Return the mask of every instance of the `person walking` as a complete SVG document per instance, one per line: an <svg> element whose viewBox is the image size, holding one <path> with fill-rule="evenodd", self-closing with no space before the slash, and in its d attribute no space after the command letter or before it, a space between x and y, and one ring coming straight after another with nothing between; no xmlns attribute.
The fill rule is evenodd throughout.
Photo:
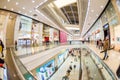
<svg viewBox="0 0 120 80"><path fill-rule="evenodd" d="M15 41L15 49L17 52L17 41Z"/></svg>
<svg viewBox="0 0 120 80"><path fill-rule="evenodd" d="M107 51L109 47L109 41L107 37L106 37L103 44L104 56L103 60L107 59L109 57L107 53Z"/></svg>
<svg viewBox="0 0 120 80"><path fill-rule="evenodd" d="M4 46L4 45L1 39L0 40L0 51L2 55L3 58L4 56L3 52Z"/></svg>
<svg viewBox="0 0 120 80"><path fill-rule="evenodd" d="M69 80L69 75L71 74L66 73L66 75L62 77L62 80Z"/></svg>

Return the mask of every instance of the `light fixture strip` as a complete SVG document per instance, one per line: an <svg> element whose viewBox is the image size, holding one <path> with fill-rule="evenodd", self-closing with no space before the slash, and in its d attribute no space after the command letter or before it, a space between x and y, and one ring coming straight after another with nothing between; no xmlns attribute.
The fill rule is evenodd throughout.
<svg viewBox="0 0 120 80"><path fill-rule="evenodd" d="M88 4L87 11L84 24L83 27L81 36L82 35L83 37L83 33L84 35L85 33L84 29L85 31L85 27L87 20L88 15L90 4L90 0L88 0ZM84 30L84 33L83 32Z"/></svg>
<svg viewBox="0 0 120 80"><path fill-rule="evenodd" d="M70 23L72 23L64 7L63 9Z"/></svg>
<svg viewBox="0 0 120 80"><path fill-rule="evenodd" d="M49 0L46 0L42 1L38 6L37 4L36 9L48 1Z"/></svg>
<svg viewBox="0 0 120 80"><path fill-rule="evenodd" d="M76 23L75 16L73 10L72 5L70 5L70 8L72 12L74 20L75 25Z"/></svg>
<svg viewBox="0 0 120 80"><path fill-rule="evenodd" d="M60 29L52 20L47 17L42 13L38 10L36 10L38 9L34 10L44 17L53 24L57 26L58 29Z"/></svg>

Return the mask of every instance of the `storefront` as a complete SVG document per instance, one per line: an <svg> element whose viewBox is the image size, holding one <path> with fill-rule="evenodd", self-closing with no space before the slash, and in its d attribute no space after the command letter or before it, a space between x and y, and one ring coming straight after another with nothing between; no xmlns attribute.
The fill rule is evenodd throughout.
<svg viewBox="0 0 120 80"><path fill-rule="evenodd" d="M61 31L60 32L60 43L66 43L67 41L67 34L65 32Z"/></svg>
<svg viewBox="0 0 120 80"><path fill-rule="evenodd" d="M31 33L32 23L32 19L26 18L28 17L20 16L20 21L18 31L18 45L21 46L31 46L31 40L32 42L31 37Z"/></svg>

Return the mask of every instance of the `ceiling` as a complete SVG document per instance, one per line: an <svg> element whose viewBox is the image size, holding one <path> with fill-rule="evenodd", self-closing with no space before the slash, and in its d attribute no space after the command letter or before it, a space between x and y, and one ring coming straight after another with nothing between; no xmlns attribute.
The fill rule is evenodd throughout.
<svg viewBox="0 0 120 80"><path fill-rule="evenodd" d="M77 3L72 3L72 4L62 7L61 9L64 14L68 20L70 24L77 24L78 25L79 24L79 20L77 7Z"/></svg>
<svg viewBox="0 0 120 80"><path fill-rule="evenodd" d="M88 5L88 7L85 20L83 26L82 33L81 31L81 36L83 36L89 29L99 16L101 14L109 0L89 0Z"/></svg>
<svg viewBox="0 0 120 80"><path fill-rule="evenodd" d="M99 16L105 7L107 3L110 0L68 0L74 2L72 3L67 4L62 7L58 7L54 2L56 0L29 0L29 2L28 4L28 0L0 0L1 1L0 6L1 9L5 9L22 14L23 14L35 19L50 25L56 28L66 31L70 33L65 27L72 27L74 30L74 28L78 28L80 31L82 37L88 30L95 21ZM67 0L64 0L65 1Z"/></svg>

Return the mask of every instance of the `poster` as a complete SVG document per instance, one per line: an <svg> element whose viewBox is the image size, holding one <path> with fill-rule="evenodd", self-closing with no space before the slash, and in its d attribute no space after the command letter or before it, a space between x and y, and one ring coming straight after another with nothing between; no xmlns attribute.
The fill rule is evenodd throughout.
<svg viewBox="0 0 120 80"><path fill-rule="evenodd" d="M19 18L21 18L19 27L18 31L19 29L18 38L20 39L27 38L31 38L31 33L32 23L32 19L22 16Z"/></svg>
<svg viewBox="0 0 120 80"><path fill-rule="evenodd" d="M55 62L56 61L52 60L46 63L40 67L36 69L37 78L40 80L45 80L49 78L55 71Z"/></svg>
<svg viewBox="0 0 120 80"><path fill-rule="evenodd" d="M64 59L64 54L59 54L58 57L58 67L63 63Z"/></svg>

